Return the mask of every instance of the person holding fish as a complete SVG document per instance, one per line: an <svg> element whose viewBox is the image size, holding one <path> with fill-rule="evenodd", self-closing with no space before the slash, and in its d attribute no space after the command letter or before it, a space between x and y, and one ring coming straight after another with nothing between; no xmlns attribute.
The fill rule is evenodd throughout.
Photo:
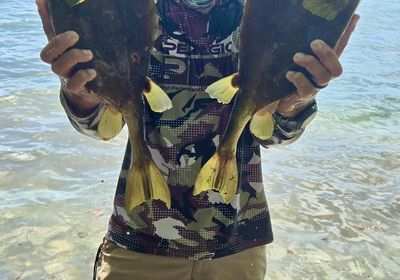
<svg viewBox="0 0 400 280"><path fill-rule="evenodd" d="M114 210L109 222L109 228L97 253L93 279L219 279L264 279L266 272L266 244L273 242L272 226L262 179L260 148L290 143L298 139L317 112L315 98L318 92L343 73L339 59L356 26L359 16L353 13L358 0L300 0L287 2L280 0L247 0L246 4L238 0L157 0L97 0L36 0L48 43L41 52L41 57L61 79L60 99L70 121L79 132L94 138L106 140L114 138L127 122L130 135L115 195ZM57 6L59 12L68 16L68 20L57 22ZM322 32L322 27L330 30L329 36ZM158 21L157 29L147 27ZM335 29L339 21L347 23ZM141 3L134 9L129 5ZM147 39L140 45L137 40Z"/></svg>

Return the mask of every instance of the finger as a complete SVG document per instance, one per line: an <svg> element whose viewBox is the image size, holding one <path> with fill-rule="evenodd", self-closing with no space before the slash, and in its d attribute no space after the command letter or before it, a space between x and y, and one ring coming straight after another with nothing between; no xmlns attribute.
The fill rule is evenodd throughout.
<svg viewBox="0 0 400 280"><path fill-rule="evenodd" d="M52 26L48 11L47 2L47 0L36 0L36 3L38 11L39 14L43 25L43 29L46 35L48 40L49 40L55 36L55 33Z"/></svg>
<svg viewBox="0 0 400 280"><path fill-rule="evenodd" d="M343 73L343 69L341 64L335 51L329 46L324 42L321 40L315 40L311 43L311 47L315 54L317 56L321 63L326 69L333 77L338 77Z"/></svg>
<svg viewBox="0 0 400 280"><path fill-rule="evenodd" d="M77 33L73 31L67 31L69 32L62 33L52 38L49 42L43 49L41 52L40 56L43 61L47 63L51 63L57 59L60 56L69 48L76 44L76 43L79 39L79 37Z"/></svg>
<svg viewBox="0 0 400 280"><path fill-rule="evenodd" d="M295 116L297 112L297 108L300 108L304 106L305 102L304 98L301 98L298 93L294 93L282 99L281 100L277 109L278 113L285 117L291 117Z"/></svg>
<svg viewBox="0 0 400 280"><path fill-rule="evenodd" d="M258 111L255 113L259 115L264 115L268 113L273 114L278 109L280 101L278 100L264 107Z"/></svg>
<svg viewBox="0 0 400 280"><path fill-rule="evenodd" d="M278 101L280 100L276 101L272 103L265 107L263 108L267 111L272 114L278 109L280 101Z"/></svg>
<svg viewBox="0 0 400 280"><path fill-rule="evenodd" d="M286 76L288 80L294 84L300 97L306 98L310 96L314 96L317 92L318 91L310 82L304 75L303 73L297 72L289 71Z"/></svg>
<svg viewBox="0 0 400 280"><path fill-rule="evenodd" d="M71 70L76 64L85 62L89 61L93 58L93 54L90 50L72 49L71 49L57 59L52 63L52 71L58 75L65 78L68 78L70 74Z"/></svg>
<svg viewBox="0 0 400 280"><path fill-rule="evenodd" d="M293 59L295 63L307 69L308 72L312 75L315 82L319 85L323 86L327 84L331 79L331 75L325 68L318 59L313 56L304 54L302 53L296 53Z"/></svg>
<svg viewBox="0 0 400 280"><path fill-rule="evenodd" d="M85 87L86 83L94 79L97 75L95 70L93 69L83 69L78 71L68 80L68 81L66 86L68 90L73 91L80 91Z"/></svg>
<svg viewBox="0 0 400 280"><path fill-rule="evenodd" d="M335 51L339 57L341 56L349 41L351 36L353 33L355 29L360 18L361 17L357 14L354 14L349 24L341 38L337 44L335 48Z"/></svg>

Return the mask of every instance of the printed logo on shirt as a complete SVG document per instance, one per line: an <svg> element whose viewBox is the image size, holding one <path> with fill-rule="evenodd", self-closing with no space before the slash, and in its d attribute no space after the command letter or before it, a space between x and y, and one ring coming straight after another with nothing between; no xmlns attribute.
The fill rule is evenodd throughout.
<svg viewBox="0 0 400 280"><path fill-rule="evenodd" d="M190 55L197 52L195 47L192 46L185 42L180 42L173 39L169 39L165 42L163 42L163 51L169 54L186 55ZM215 55L228 53L232 52L232 41L225 40L224 42L216 43L210 45L202 48L200 52L204 54L210 54Z"/></svg>

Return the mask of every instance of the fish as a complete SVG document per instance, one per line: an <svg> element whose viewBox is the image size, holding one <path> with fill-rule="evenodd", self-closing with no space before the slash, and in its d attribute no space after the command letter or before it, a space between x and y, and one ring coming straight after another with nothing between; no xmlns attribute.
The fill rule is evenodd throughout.
<svg viewBox="0 0 400 280"><path fill-rule="evenodd" d="M265 108L269 106L273 106L283 98L295 92L296 88L286 78L286 72L291 71L303 72L308 79L312 78L311 74L305 69L293 63L294 53L301 52L315 56L310 47L310 43L316 39L320 39L327 43L333 49L348 25L360 1L358 0L246 0L240 30L239 72L219 80L207 87L206 91L210 97L216 99L223 104L233 103L230 119L225 133L213 156L204 164L197 177L193 191L193 195L198 195L203 192L214 190L219 192L225 203L229 203L237 192L238 184L238 174L236 158L237 144L242 133L250 121L249 129L253 135L262 140L266 140L272 136L275 124L272 114Z"/></svg>
<svg viewBox="0 0 400 280"><path fill-rule="evenodd" d="M145 138L144 113L146 100L152 110L156 112L162 112L172 108L172 103L167 94L157 85L147 77L151 55L156 37L158 23L153 0L47 0L48 8L53 28L56 34L72 30L78 33L80 38L76 45L79 49L91 49L94 58L88 63L79 64L72 69L72 73L84 68L94 68L98 73L94 80L87 83L86 87L88 91L96 93L104 103L110 104L104 112L97 128L99 136L106 140L115 136L122 128L124 122L127 124L131 148L131 164L129 172L126 178L125 199L125 210L130 211L137 206L149 200L160 200L170 209L171 201L168 185L153 159Z"/></svg>

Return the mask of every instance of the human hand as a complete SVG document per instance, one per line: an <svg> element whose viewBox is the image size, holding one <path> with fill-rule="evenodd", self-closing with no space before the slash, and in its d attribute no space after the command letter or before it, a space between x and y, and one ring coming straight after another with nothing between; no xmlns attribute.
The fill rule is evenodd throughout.
<svg viewBox="0 0 400 280"><path fill-rule="evenodd" d="M293 83L297 90L294 94L288 96L282 99L279 104L276 111L285 117L293 117L295 116L304 109L314 100L317 93L333 79L339 77L343 72L342 66L339 60L339 58L347 45L360 17L359 15L354 15L351 20L346 30L334 49L330 48L327 44L320 40L316 40L311 43L311 47L317 58L311 55L307 55L302 53L296 53L293 59L296 64L307 69L307 71L311 74L314 81L318 88L307 79L303 73L289 71L286 76L289 81Z"/></svg>
<svg viewBox="0 0 400 280"><path fill-rule="evenodd" d="M56 35L53 29L49 15L47 5L47 0L36 0L38 10L43 26L44 31L48 39L48 43L41 51L40 56L43 61L51 65L52 71L60 77L62 82L62 86L64 90L68 95L70 100L76 106L73 106L83 110L97 106L100 102L99 98L96 94L90 93L85 89L86 83L94 79L97 75L95 69L82 69L70 76L72 68L79 63L88 62L94 57L90 50L85 50L74 48L72 47L79 41L79 36L75 31L70 31Z"/></svg>

